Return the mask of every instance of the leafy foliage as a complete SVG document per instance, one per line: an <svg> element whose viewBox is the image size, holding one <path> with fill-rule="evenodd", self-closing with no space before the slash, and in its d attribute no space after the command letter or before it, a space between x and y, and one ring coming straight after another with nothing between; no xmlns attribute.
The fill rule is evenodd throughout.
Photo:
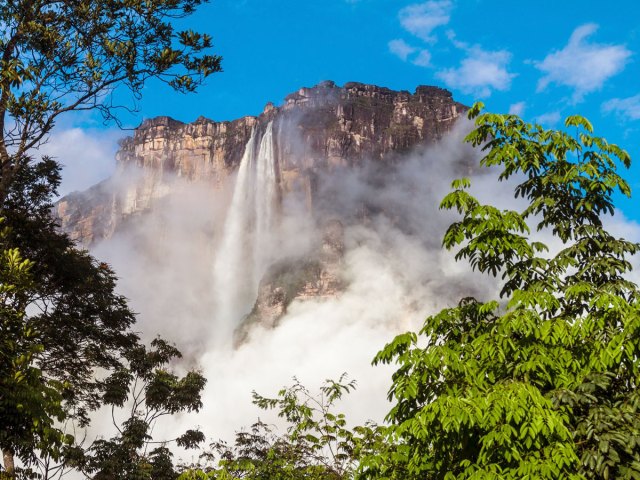
<svg viewBox="0 0 640 480"><path fill-rule="evenodd" d="M105 405L111 407L111 415L114 420L122 410L128 412L121 425L115 425L119 434L109 440L97 439L88 448L72 447L67 450L67 462L94 479L125 480L133 479L174 480L178 475L173 465L172 454L166 445L172 442L186 448L196 448L204 439L204 435L198 430L189 430L175 439L154 441L152 433L158 420L162 417L180 412L198 411L202 407L201 392L206 382L203 376L195 371L191 371L181 378L165 368L168 364L181 356L180 351L160 338L153 340L151 350L139 345L126 355L128 366L122 366L102 382L103 400Z"/></svg>
<svg viewBox="0 0 640 480"><path fill-rule="evenodd" d="M338 381L326 380L318 395L314 395L296 380L292 386L279 390L277 398L267 398L254 393L254 403L265 410L276 409L279 416L288 422L287 434L279 435L268 425L260 421L251 426L250 430L237 433L234 445L230 446L222 441L211 444L212 451L204 456L210 462L217 462L216 466L193 468L180 475L179 480L217 479L221 480L244 479L297 479L301 478L331 480L353 478L358 460L364 452L370 453L380 439L380 429L376 425L370 424L349 430L344 414L333 413L334 405L342 396L355 388L355 381L347 381L345 374Z"/></svg>
<svg viewBox="0 0 640 480"><path fill-rule="evenodd" d="M24 316L37 334L36 340L43 350L34 358L47 378L59 381L65 385L64 394L65 402L82 422L87 420L87 411L98 406L101 402L99 387L94 374L96 368L109 370L120 365L121 354L136 346L139 338L130 330L136 318L128 308L124 297L115 293L116 277L108 265L97 261L85 252L76 248L68 237L58 231L55 221L50 215L51 201L59 182L59 165L46 157L43 161L30 165L17 174L5 202L6 222L9 229L7 241L10 245L20 245L20 250L33 264L31 272L34 279L29 290L24 294L20 308L24 310L30 305L29 314Z"/></svg>
<svg viewBox="0 0 640 480"><path fill-rule="evenodd" d="M395 403L387 418L392 422L387 438L397 446L363 461L363 476L372 478L483 479L497 478L576 479L640 479L640 404L639 381L640 321L637 286L625 278L631 267L629 257L639 251L640 245L615 237L604 228L601 216L613 213L612 194L617 190L628 196L629 187L616 171L618 161L627 167L631 161L625 151L593 135L592 125L581 116L568 117L564 125L574 133L544 129L512 115L481 114L481 104L469 111L477 127L466 139L486 152L480 164L500 169L499 180L517 179L515 194L528 202L523 210L503 210L481 203L468 193L469 180L454 181L453 190L442 202L442 208L457 210L463 218L449 227L443 242L446 248L459 247L457 258L468 260L474 269L502 278L502 301L481 302L471 297L427 319L420 334L428 343L421 348L418 335L411 333L398 336L375 357L375 363L398 363L389 397ZM549 230L564 243L559 252L548 255L546 246L530 236L531 224L538 230Z"/></svg>
<svg viewBox="0 0 640 480"><path fill-rule="evenodd" d="M69 239L57 231L55 223L50 216L51 200L59 181L59 166L47 157L40 162L31 163L17 173L5 199L5 229L2 237L3 261L2 295L3 311L3 358L0 381L3 391L0 424L7 427L0 439L0 445L7 463L13 464L13 455L17 455L27 468L35 461L59 459L61 447L72 440L63 434L59 422L65 419L77 419L83 426L88 420L88 412L100 405L101 395L95 369L110 370L121 363L121 353L137 344L138 338L130 329L134 319L123 298L115 293L115 276L108 266L97 262L85 252L75 249ZM16 388L15 382L19 377L21 388Z"/></svg>
<svg viewBox="0 0 640 480"><path fill-rule="evenodd" d="M199 393L204 380L194 371L184 380L165 372L161 375L152 374L152 369L179 355L175 348L159 342L153 352L147 352L131 329L135 319L122 296L115 293L115 276L108 266L95 260L85 252L76 249L66 235L59 233L50 214L51 200L59 180L59 166L47 157L42 162L32 163L17 173L5 201L6 227L0 240L2 245L0 292L2 304L2 366L0 370L0 422L3 426L0 442L6 461L12 464L14 454L25 464L20 475L26 476L37 471L60 474L68 465L69 455L77 457L78 451L69 448L75 440L63 432L63 420L81 428L89 422L89 412L113 401L114 392L107 387L127 386L113 382L117 375L144 375L154 380L153 408L164 414L199 407ZM196 438L187 436L183 441L191 446Z"/></svg>
<svg viewBox="0 0 640 480"><path fill-rule="evenodd" d="M47 459L58 456L63 436L52 426L55 419L75 419L86 425L88 412L102 403L96 371L108 372L122 365L121 353L136 346L139 338L129 330L134 320L124 298L114 293L115 276L109 267L76 248L67 237L58 233L49 212L60 178L58 165L48 157L34 163L32 151L47 139L59 116L70 111L98 110L107 119L115 119L119 108L131 109L115 100L127 91L137 100L147 80L158 79L180 92L192 92L209 75L221 70L221 57L211 54L211 36L189 30L177 31L171 22L191 14L205 0L116 0L84 1L16 0L0 4L0 210L9 228L2 239L4 274L2 286L4 303L1 383L3 390L0 424L8 426L0 438L5 463L12 467L16 453L27 465L37 457L35 448ZM16 284L20 258L29 259L20 268L30 273L30 282Z"/></svg>
<svg viewBox="0 0 640 480"><path fill-rule="evenodd" d="M31 150L45 140L60 115L70 111L98 110L107 118L116 119L116 110L131 107L117 103L117 88L131 93L135 99L139 97L146 82L152 78L164 81L177 91L192 92L209 75L221 70L221 57L208 53L212 45L211 36L190 30L177 31L171 22L192 14L204 0L112 0L86 1L16 0L0 4L0 125L0 198L4 198L15 174L31 160L28 156Z"/></svg>
<svg viewBox="0 0 640 480"><path fill-rule="evenodd" d="M0 253L0 328L2 334L0 341L0 418L2 422L0 433L0 447L10 449L11 453L26 461L34 459L34 451L46 449L53 455L58 456L63 442L70 440L56 427L56 421L64 420L65 412L61 405L62 399L60 383L43 378L42 373L34 364L34 358L41 353L43 346L37 342L37 334L29 322L25 322L24 301L28 291L33 287L32 269L33 263L23 258L19 250L15 248L6 248L5 243L8 236L8 229L4 228L0 235L3 250ZM7 469L12 475L15 465L7 465Z"/></svg>

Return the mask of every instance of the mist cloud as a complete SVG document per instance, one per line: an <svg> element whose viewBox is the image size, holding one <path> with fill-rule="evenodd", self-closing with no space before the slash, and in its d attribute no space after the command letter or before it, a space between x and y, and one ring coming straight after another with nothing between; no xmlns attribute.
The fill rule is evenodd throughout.
<svg viewBox="0 0 640 480"><path fill-rule="evenodd" d="M117 140L123 136L123 132L118 129L99 130L74 127L69 127L54 131L47 143L40 146L38 150L38 154L50 156L62 165L62 182L59 189L59 194L63 196L75 191L81 191L107 178L114 173L116 167L115 156L117 148Z"/></svg>
<svg viewBox="0 0 640 480"><path fill-rule="evenodd" d="M453 178L473 174L472 191L480 200L506 208L514 208L513 183L496 184L495 176L472 169L479 153L461 142L470 125L465 119L437 145L416 150L392 166L381 166L379 162L365 162L361 168L338 168L320 175L313 216L296 192L284 197L277 239L265 246L272 261L311 256L323 235L322 224L338 217L344 226L345 255L341 261L345 290L333 298L294 300L276 328L253 327L239 347L219 344L214 287L213 270L236 177L232 177L219 191L208 185L167 178L172 193L161 199L150 213L138 217L115 237L95 247L94 254L111 263L121 279L120 288L139 314L138 327L148 340L158 333L176 343L185 356L185 367L200 367L208 380L201 413L177 416L155 432L170 437L174 428L199 425L209 438L232 438L233 432L254 422L257 418L276 423L277 419L251 405L251 391L272 396L294 376L313 389L327 378L336 378L345 371L358 382L358 389L339 406L354 424L370 419L381 422L390 407L386 400L392 367L371 367L372 357L398 333L419 328L427 315L456 304L461 297L473 295L480 299L497 298L497 283L453 260L453 253L440 248L444 232L455 216L437 209ZM640 228L619 217L612 225L621 232L639 238ZM541 238L550 241L553 249L559 248L544 231Z"/></svg>

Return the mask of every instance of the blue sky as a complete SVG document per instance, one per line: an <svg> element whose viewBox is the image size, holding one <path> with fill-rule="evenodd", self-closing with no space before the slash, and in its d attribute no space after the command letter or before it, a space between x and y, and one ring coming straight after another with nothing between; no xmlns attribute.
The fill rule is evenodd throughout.
<svg viewBox="0 0 640 480"><path fill-rule="evenodd" d="M212 0L182 25L212 34L216 53L223 55L224 72L212 76L198 93L185 96L172 92L167 86L152 82L145 87L137 116L123 119L131 126L156 115L168 115L183 121L192 121L201 115L218 121L259 114L269 100L279 105L286 94L329 78L339 84L356 81L412 91L420 84L444 86L453 92L455 99L469 105L481 99L490 111L518 113L528 120L536 120L548 127L560 127L563 117L577 112L591 119L598 134L626 148L637 162L626 177L640 196L640 3L630 0L607 2L583 0L520 2L500 0L432 0L427 2L388 0ZM62 125L58 138L72 130L80 138L75 141L81 151L82 139L103 145L107 160L115 149L113 129L77 122ZM627 216L640 221L640 208L636 209L637 200L617 202Z"/></svg>

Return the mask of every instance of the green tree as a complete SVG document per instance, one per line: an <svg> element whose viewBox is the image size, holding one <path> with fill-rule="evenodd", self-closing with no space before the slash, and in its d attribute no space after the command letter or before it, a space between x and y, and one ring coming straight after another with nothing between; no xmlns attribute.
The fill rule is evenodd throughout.
<svg viewBox="0 0 640 480"><path fill-rule="evenodd" d="M18 249L3 246L0 255L0 328L2 334L0 341L0 417L2 421L2 428L0 432L0 445L6 452L4 456L6 470L9 475L13 475L15 471L13 456L28 457L43 444L47 444L52 454L56 455L67 438L54 426L54 422L64 419L59 385L45 380L34 364L34 358L41 352L42 347L35 339L37 335L29 324L24 321L24 310L20 306L33 284L32 271L33 263L22 257ZM6 227L0 234L3 245L8 233Z"/></svg>
<svg viewBox="0 0 640 480"><path fill-rule="evenodd" d="M117 102L116 88L130 92L136 100L148 79L160 79L179 92L193 91L208 75L221 70L221 57L207 53L211 47L211 36L190 30L180 31L175 29L172 22L193 13L205 0L14 0L0 5L0 148L0 205L4 208L3 202L16 173L31 161L30 154L49 134L59 116L70 111L98 110L107 119L116 119L117 110L133 106Z"/></svg>
<svg viewBox="0 0 640 480"><path fill-rule="evenodd" d="M29 164L16 175L6 200L7 225L1 237L3 250L0 286L2 321L0 384L0 443L5 459L5 471L12 475L15 455L23 462L23 468L14 472L25 478L39 474L51 479L73 468L101 478L134 478L136 473L155 480L176 478L168 444L172 440L182 447L192 448L205 438L199 431L189 430L176 439L157 441L151 435L155 423L162 417L185 411L197 411L201 406L200 395L206 381L197 371L190 371L181 379L166 368L170 363L181 356L176 348L159 339L152 342L151 349L145 348L131 329L135 319L122 296L115 294L115 276L106 264L97 262L85 252L76 249L67 236L57 231L55 221L50 217L51 201L60 178L58 163L46 158L41 162ZM118 418L126 405L128 412L115 437L108 440L100 439L85 446L65 432L64 420L80 432L88 424L90 411L111 405ZM14 246L20 244L28 260Z"/></svg>
<svg viewBox="0 0 640 480"><path fill-rule="evenodd" d="M503 210L481 203L468 192L469 180L456 180L440 207L457 210L462 218L450 226L443 241L446 248L460 247L455 258L468 260L474 269L502 278L501 301L482 302L471 297L427 319L418 337L415 333L400 334L375 357L375 363L398 363L388 397L395 403L387 418L392 423L388 438L395 447L362 462L364 478L478 479L640 479L640 362L640 315L637 286L627 279L630 256L638 252L640 245L613 236L603 225L602 217L615 211L611 196L617 191L629 196L630 188L615 170L618 162L629 167L629 154L593 134L591 123L580 116L566 118L567 131L547 130L514 116L481 113L481 104L469 111L477 127L466 139L486 152L480 165L499 169L499 180L516 180L515 195L527 203L522 210ZM563 248L552 253L530 233L531 226L560 238Z"/></svg>
<svg viewBox="0 0 640 480"><path fill-rule="evenodd" d="M221 440L211 445L212 450L202 456L209 465L201 465L193 467L182 474L179 480L204 480L208 479L225 480L244 479L265 480L269 479L286 480L300 479L337 480L353 478L359 460L365 453L369 454L376 448L381 436L381 429L373 423L349 429L344 414L334 412L336 402L355 388L355 381L348 382L344 374L338 381L327 380L316 396L296 379L294 384L279 391L276 398L268 398L254 393L253 403L266 410L276 409L280 418L284 418L288 426L285 434L277 434L272 427L258 420L248 431L238 432L232 446Z"/></svg>
<svg viewBox="0 0 640 480"><path fill-rule="evenodd" d="M47 157L42 162L28 164L16 174L5 200L5 231L1 241L4 252L19 252L19 257L24 263L25 275L16 290L11 269L6 269L1 288L9 289L3 300L4 315L2 332L3 354L0 384L3 388L2 398L8 401L0 412L0 425L13 425L6 436L0 436L0 443L6 467L13 465L15 455L28 467L39 458L58 458L64 433L56 420L75 419L81 427L88 423L88 413L102 404L102 393L99 371L107 373L120 366L124 359L123 354L138 345L138 336L130 330L135 319L122 296L115 293L115 276L108 266L96 261L85 252L76 249L66 235L59 233L50 215L51 199L59 181L59 165ZM29 394L29 406L12 394L12 382L24 372L30 372L24 395Z"/></svg>
<svg viewBox="0 0 640 480"><path fill-rule="evenodd" d="M88 412L102 404L100 383L94 372L116 370L124 364L122 353L138 345L138 338L131 330L134 319L123 298L114 292L115 276L109 267L76 248L67 237L56 232L56 226L49 216L51 201L60 179L58 165L51 159L34 160L34 149L46 140L60 115L73 111L97 110L107 119L117 120L117 111L133 107L115 100L128 91L135 103L148 79L160 79L179 92L192 92L209 75L221 70L221 57L210 54L211 37L190 30L177 31L171 22L189 15L206 0L99 0L15 0L0 4L0 215L6 218L9 229L3 242L5 251L18 251L29 261L31 284L23 286L20 296L5 296L6 326L3 322L3 360L1 384L8 387L2 397L1 425L13 425L10 432L0 438L5 465L13 468L15 454L28 466L38 455L57 455L54 448L59 442L42 442L41 425L54 425L54 419L66 417L79 421L81 426L88 422ZM9 386L21 369L29 373L30 398L44 403L26 408L24 403L15 403L13 412L9 411ZM61 412L45 401L56 396L61 398Z"/></svg>
<svg viewBox="0 0 640 480"><path fill-rule="evenodd" d="M151 343L151 350L140 345L126 353L127 364L118 369L102 382L103 400L105 406L111 409L111 415L118 433L111 439L98 439L89 446L84 448L77 446L68 449L66 459L69 464L95 479L116 480L144 479L155 480L175 480L178 475L172 461L172 454L167 446L172 443L185 448L194 448L205 439L199 430L188 430L176 438L158 441L153 438L154 427L161 418L181 412L197 411L202 407L201 393L206 381L198 371L189 371L181 378L167 368L172 361L181 357L181 353L173 346L158 338ZM122 412L127 413L121 423L115 423Z"/></svg>

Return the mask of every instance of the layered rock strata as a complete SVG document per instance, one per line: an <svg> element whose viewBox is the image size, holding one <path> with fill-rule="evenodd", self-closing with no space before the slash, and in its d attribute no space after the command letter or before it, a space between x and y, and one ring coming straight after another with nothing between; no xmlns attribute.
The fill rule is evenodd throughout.
<svg viewBox="0 0 640 480"><path fill-rule="evenodd" d="M116 177L86 191L69 195L57 203L56 212L63 230L87 247L112 235L129 218L149 210L156 200L172 192L172 182L176 178L207 182L217 189L237 169L253 128L263 130L269 121L273 121L276 134L278 181L281 193L299 191L304 194L308 208L312 209L315 201L315 182L318 173L336 168L358 166L366 160L391 164L401 158L401 154L419 145L439 140L451 129L455 121L467 108L453 100L450 92L437 87L420 86L412 93L352 82L340 87L331 82L324 82L312 88L303 88L287 96L280 107L268 103L263 113L256 117L249 116L233 121L216 122L202 117L189 125L165 116L145 121L131 136L122 140L117 155L118 169Z"/></svg>

